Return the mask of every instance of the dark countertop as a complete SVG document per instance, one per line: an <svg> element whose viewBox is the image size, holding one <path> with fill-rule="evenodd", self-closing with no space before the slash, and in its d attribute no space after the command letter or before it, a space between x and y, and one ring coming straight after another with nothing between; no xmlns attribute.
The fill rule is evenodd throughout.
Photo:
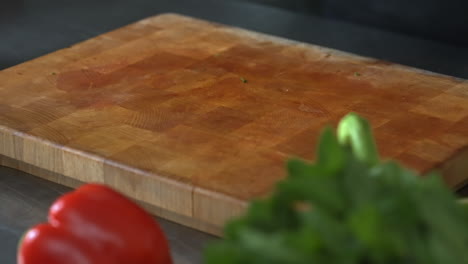
<svg viewBox="0 0 468 264"><path fill-rule="evenodd" d="M181 0L103 0L99 1L91 0L72 1L68 0L46 0L42 1L28 0L4 0L0 12L0 69L6 68L109 31L146 17L166 12L174 12L283 37L333 48L403 64L462 78L468 78L468 47L462 47L411 37L317 17L296 14L278 9L240 2L216 0L201 0L197 1ZM0 168L0 264L15 264L16 246L20 236L27 228L39 222L45 221L48 207L58 196L71 189L7 168ZM160 219L161 224L169 237L176 263L199 263L203 246L214 237Z"/></svg>

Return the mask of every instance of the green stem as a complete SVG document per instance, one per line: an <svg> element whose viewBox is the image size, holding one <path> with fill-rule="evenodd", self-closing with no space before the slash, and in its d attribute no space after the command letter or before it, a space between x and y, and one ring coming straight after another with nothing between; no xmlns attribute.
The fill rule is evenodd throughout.
<svg viewBox="0 0 468 264"><path fill-rule="evenodd" d="M339 123L337 132L338 136L338 140L340 144L350 147L355 156L360 160L372 166L378 163L379 157L376 145L373 137L371 128L369 124L365 119L354 113L349 113L341 119Z"/></svg>

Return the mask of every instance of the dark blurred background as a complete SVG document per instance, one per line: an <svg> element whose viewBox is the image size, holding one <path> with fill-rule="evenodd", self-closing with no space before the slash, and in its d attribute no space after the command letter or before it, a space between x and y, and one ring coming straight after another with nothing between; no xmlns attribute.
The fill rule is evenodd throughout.
<svg viewBox="0 0 468 264"><path fill-rule="evenodd" d="M444 42L459 45L468 45L468 0L230 0L233 1L247 1L276 7L296 12L315 15L373 27L381 29Z"/></svg>

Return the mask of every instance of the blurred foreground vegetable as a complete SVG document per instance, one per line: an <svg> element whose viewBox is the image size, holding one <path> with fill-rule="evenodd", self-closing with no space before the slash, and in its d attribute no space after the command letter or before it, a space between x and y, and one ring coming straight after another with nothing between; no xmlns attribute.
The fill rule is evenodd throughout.
<svg viewBox="0 0 468 264"><path fill-rule="evenodd" d="M54 202L49 211L49 222L35 226L27 232L20 243L18 254L18 264L142 264L171 264L172 262L167 242L161 229L152 217L130 200L108 187L97 184L87 184L74 191L64 195Z"/></svg>
<svg viewBox="0 0 468 264"><path fill-rule="evenodd" d="M209 246L205 253L205 264L305 264L315 263L324 264L461 264L468 263L468 211L465 204L457 203L456 198L436 174L420 176L392 161L380 162L368 122L354 114L349 114L339 123L337 137L331 128L326 128L322 133L318 147L316 163L312 164L299 160L290 160L288 164L289 177L278 184L273 194L266 199L252 201L245 215L226 224L224 239Z"/></svg>

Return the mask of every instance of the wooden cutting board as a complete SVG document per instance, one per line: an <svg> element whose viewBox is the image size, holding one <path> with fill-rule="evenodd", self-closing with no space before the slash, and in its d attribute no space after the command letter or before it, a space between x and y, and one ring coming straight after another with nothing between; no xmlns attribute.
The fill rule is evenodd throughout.
<svg viewBox="0 0 468 264"><path fill-rule="evenodd" d="M436 168L442 171L447 183L455 188L468 179L468 85L466 81L367 58L172 14L166 14L150 18L0 72L0 152L3 165L14 167L73 187L83 182L105 182L146 205L153 212L169 219L216 234L226 219L243 211L247 200L267 194L275 183L285 176L284 161L291 156L313 159L316 138L324 124L334 124L346 113L354 111L371 120L382 156L395 159L421 172Z"/></svg>

